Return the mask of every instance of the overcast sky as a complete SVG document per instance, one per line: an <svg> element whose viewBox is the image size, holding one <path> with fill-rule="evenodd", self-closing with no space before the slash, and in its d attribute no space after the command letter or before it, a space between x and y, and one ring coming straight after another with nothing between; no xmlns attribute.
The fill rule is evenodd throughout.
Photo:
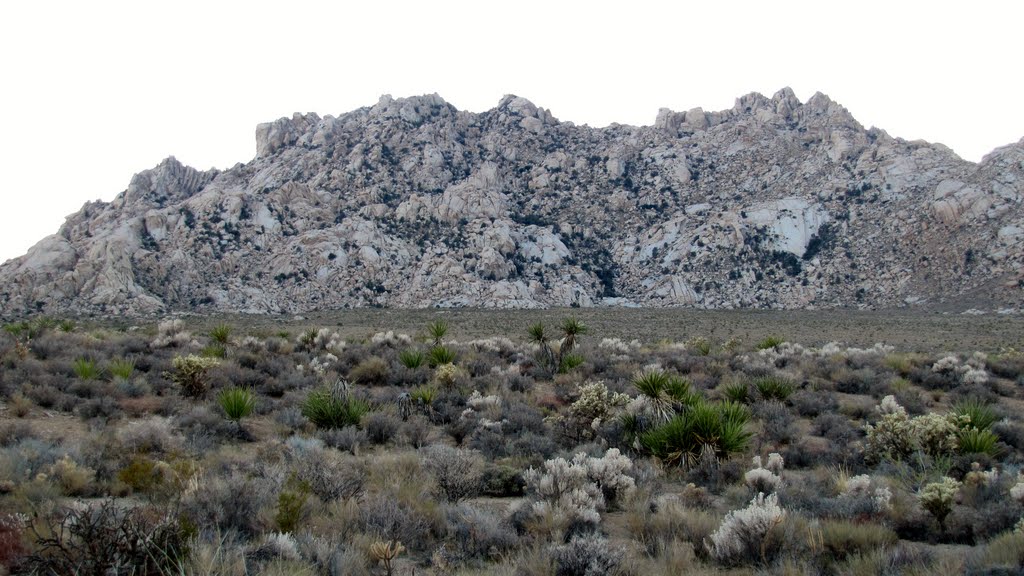
<svg viewBox="0 0 1024 576"><path fill-rule="evenodd" d="M59 1L4 2L0 8L0 103L4 119L0 147L0 261L22 254L88 200L112 200L136 174L170 155L198 168L225 168L253 158L255 125L300 111L334 115L375 103L381 94L404 96L437 92L456 107L478 112L493 107L505 93L523 95L561 119L594 126L652 123L659 108L716 110L731 107L736 97L754 91L769 95L789 85L803 102L819 90L847 107L863 125L880 127L897 137L942 142L970 161L1024 136L1020 28L1024 18L1024 1L896 2L709 2L427 1L354 2L295 0L277 3L206 1Z"/></svg>

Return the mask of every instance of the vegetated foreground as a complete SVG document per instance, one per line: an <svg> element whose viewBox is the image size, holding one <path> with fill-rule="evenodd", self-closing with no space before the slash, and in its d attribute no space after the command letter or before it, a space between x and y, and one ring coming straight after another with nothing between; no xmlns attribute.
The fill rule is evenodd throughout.
<svg viewBox="0 0 1024 576"><path fill-rule="evenodd" d="M0 564L11 573L66 574L713 574L1008 574L1024 565L1023 364L1018 317L971 316L601 310L505 312L373 310L277 321L264 317L188 318L137 326L34 319L6 325L0 345Z"/></svg>

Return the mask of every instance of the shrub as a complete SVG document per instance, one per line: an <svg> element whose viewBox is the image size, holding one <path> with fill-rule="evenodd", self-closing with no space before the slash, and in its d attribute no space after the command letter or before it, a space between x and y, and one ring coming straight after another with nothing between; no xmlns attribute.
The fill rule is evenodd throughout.
<svg viewBox="0 0 1024 576"><path fill-rule="evenodd" d="M453 448L445 445L436 445L424 450L423 465L433 476L441 496L445 501L454 502L477 495L482 487L484 463L479 454L472 451Z"/></svg>
<svg viewBox="0 0 1024 576"><path fill-rule="evenodd" d="M717 561L729 564L737 564L743 562L756 562L767 563L773 558L779 547L772 542L772 532L785 519L785 512L778 504L778 498L774 493L766 497L762 494L758 494L745 509L733 511L727 515L718 529L710 537L709 552Z"/></svg>
<svg viewBox="0 0 1024 576"><path fill-rule="evenodd" d="M619 573L619 568L625 554L621 549L610 544L605 538L595 535L573 537L567 544L554 547L552 554L554 560L556 576L611 576Z"/></svg>
<svg viewBox="0 0 1024 576"><path fill-rule="evenodd" d="M181 387L183 394L189 397L200 397L205 393L207 388L206 375L209 369L219 365L220 361L216 358L204 357L191 354L185 356L175 356L172 362L173 370L167 376L174 382Z"/></svg>
<svg viewBox="0 0 1024 576"><path fill-rule="evenodd" d="M743 451L746 447L751 435L745 428L751 414L744 406L729 402L714 404L701 402L691 407L684 413L675 417L668 423L644 433L639 438L640 444L650 453L666 462L687 466L698 458L705 446L710 446L714 454L719 458L726 458L731 454Z"/></svg>
<svg viewBox="0 0 1024 576"><path fill-rule="evenodd" d="M311 492L309 485L293 475L278 495L277 504L274 517L275 524L281 533L292 533L297 529L300 522L307 513L306 504Z"/></svg>
<svg viewBox="0 0 1024 576"><path fill-rule="evenodd" d="M927 484L919 491L917 496L919 504L936 519L941 529L945 530L945 519L952 510L955 499L961 486L961 482L945 476L941 481Z"/></svg>
<svg viewBox="0 0 1024 576"><path fill-rule="evenodd" d="M898 540L897 535L887 527L869 523L857 523L841 520L829 520L821 523L820 527L822 548L833 558L837 560L843 560L850 556L889 548L896 544Z"/></svg>
<svg viewBox="0 0 1024 576"><path fill-rule="evenodd" d="M453 537L456 552L463 558L495 561L499 559L518 545L518 538L511 526L496 515L488 511L465 504L460 504L447 509L448 534Z"/></svg>
<svg viewBox="0 0 1024 576"><path fill-rule="evenodd" d="M364 419L364 426L369 440L374 444L382 445L390 441L396 434L401 426L401 422L397 418L391 414L383 412L372 412Z"/></svg>
<svg viewBox="0 0 1024 576"><path fill-rule="evenodd" d="M17 566L28 555L28 550L25 545L23 535L29 523L29 517L18 514L5 514L0 516L0 567L12 568Z"/></svg>
<svg viewBox="0 0 1024 576"><path fill-rule="evenodd" d="M383 359L375 356L364 359L354 368L349 373L349 379L357 383L373 386L378 386L387 384L390 371L387 362Z"/></svg>
<svg viewBox="0 0 1024 576"><path fill-rule="evenodd" d="M255 407L256 399L252 391L242 388L236 388L224 389L218 396L218 404L224 412L228 419L237 423L252 413Z"/></svg>
<svg viewBox="0 0 1024 576"><path fill-rule="evenodd" d="M348 426L358 426L364 415L370 411L369 403L354 396L329 389L324 389L310 393L302 406L302 414L315 425L319 428L342 428Z"/></svg>
<svg viewBox="0 0 1024 576"><path fill-rule="evenodd" d="M58 574L107 574L111 573L160 574L169 572L182 565L190 551L189 541L193 531L175 515L159 509L137 508L126 508L112 500L106 500L100 503L73 508L59 509L54 515L45 517L43 527L38 529L33 525L36 551L27 562L33 573Z"/></svg>
<svg viewBox="0 0 1024 576"><path fill-rule="evenodd" d="M351 425L338 428L330 428L320 431L319 436L328 446L357 455L361 446L368 444L369 440L366 431L358 428L354 425Z"/></svg>

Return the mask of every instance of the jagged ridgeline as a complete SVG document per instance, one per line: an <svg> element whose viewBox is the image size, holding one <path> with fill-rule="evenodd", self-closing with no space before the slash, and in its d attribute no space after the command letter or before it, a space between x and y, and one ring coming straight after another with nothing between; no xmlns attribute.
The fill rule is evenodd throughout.
<svg viewBox="0 0 1024 576"><path fill-rule="evenodd" d="M964 161L943 145L898 140L877 129L866 130L841 106L819 93L803 104L786 88L769 98L756 93L739 98L733 108L717 112L660 110L654 126L593 128L560 121L523 98L507 95L494 109L478 114L458 110L437 96L391 99L338 116L297 115L257 127L257 158L224 171L199 172L170 158L137 176L112 202L90 202L24 256L0 266L0 308L6 316L35 311L149 313L183 309L259 312L286 312L368 306L415 307L446 306L515 307L620 305L778 308L936 304L990 307L1019 306L1022 292L1024 141L995 150L979 164Z"/></svg>

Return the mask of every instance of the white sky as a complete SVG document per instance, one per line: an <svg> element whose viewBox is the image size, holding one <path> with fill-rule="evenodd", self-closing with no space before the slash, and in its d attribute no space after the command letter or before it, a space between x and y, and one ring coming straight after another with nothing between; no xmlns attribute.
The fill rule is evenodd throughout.
<svg viewBox="0 0 1024 576"><path fill-rule="evenodd" d="M49 1L4 1L0 7L0 104L4 120L0 146L0 261L22 254L90 199L111 200L138 173L170 155L199 168L226 168L255 156L254 126L299 111L334 115L375 103L381 94L404 96L436 92L460 109L486 111L508 92L524 96L561 119L589 125L652 124L659 108L717 110L731 107L735 98L754 90L769 96L788 84L804 102L817 90L846 106L863 125L885 128L892 136L942 142L970 161L1024 136L1021 24L1024 20L1024 1L922 2L902 0L844 2L816 1L624 2L511 0L506 2L429 0L373 2L293 0L279 3L177 0L173 2Z"/></svg>

